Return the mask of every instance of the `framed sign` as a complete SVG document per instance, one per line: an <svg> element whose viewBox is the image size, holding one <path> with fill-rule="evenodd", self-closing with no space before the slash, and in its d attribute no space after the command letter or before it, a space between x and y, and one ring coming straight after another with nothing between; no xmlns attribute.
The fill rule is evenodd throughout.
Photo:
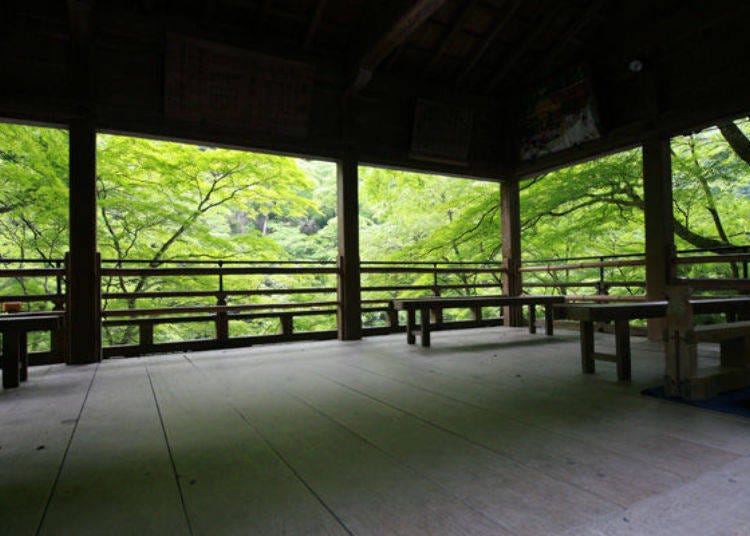
<svg viewBox="0 0 750 536"><path fill-rule="evenodd" d="M549 80L537 88L526 93L522 108L520 156L522 160L529 160L548 154L563 150L587 141L597 139L602 135L590 76L585 66L580 66L572 70Z"/></svg>
<svg viewBox="0 0 750 536"><path fill-rule="evenodd" d="M474 121L474 114L472 109L438 102L419 99L416 104L411 147L411 154L413 158L459 164L466 164L468 158Z"/></svg>
<svg viewBox="0 0 750 536"><path fill-rule="evenodd" d="M168 37L165 64L165 115L176 119L242 127L253 131L298 138L306 137L308 128L314 83L314 69L305 63L286 60L200 40L173 35Z"/></svg>

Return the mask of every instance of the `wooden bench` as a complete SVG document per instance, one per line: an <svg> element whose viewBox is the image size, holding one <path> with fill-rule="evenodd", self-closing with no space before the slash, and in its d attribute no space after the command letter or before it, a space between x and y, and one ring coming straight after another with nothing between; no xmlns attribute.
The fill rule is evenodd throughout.
<svg viewBox="0 0 750 536"><path fill-rule="evenodd" d="M428 297L392 300L391 307L397 311L407 311L407 344L416 344L416 332L420 333L422 347L430 347L430 312L451 308L469 308L473 310L475 315L479 316L482 307L491 306L528 306L529 333L536 333L536 306L545 306L545 330L547 335L553 335L553 305L565 302L565 298L561 296L528 295L524 296L481 296L459 297ZM421 320L420 330L416 328L416 310L420 311Z"/></svg>
<svg viewBox="0 0 750 536"><path fill-rule="evenodd" d="M697 342L720 343L720 357L722 366L746 366L750 365L750 321L735 322L718 324L695 326L694 330Z"/></svg>
<svg viewBox="0 0 750 536"><path fill-rule="evenodd" d="M616 362L618 380L629 381L631 377L630 321L636 319L663 318L667 316L668 301L645 301L637 303L613 303L609 304L591 303L562 304L554 306L556 310L564 311L567 318L580 321L581 364L584 373L595 373L595 360ZM689 300L695 314L709 314L746 315L750 310L750 297L739 297L735 298L714 298ZM595 351L594 342L594 322L615 322L615 354L609 354Z"/></svg>
<svg viewBox="0 0 750 536"><path fill-rule="evenodd" d="M34 331L53 331L59 329L62 325L63 312L57 313L33 314L14 314L0 317L0 332L2 336L2 359L3 389L18 387L21 381L26 381L28 376L27 333Z"/></svg>
<svg viewBox="0 0 750 536"><path fill-rule="evenodd" d="M665 344L665 395L695 400L709 398L721 392L741 388L750 385L750 320L694 326L694 314L699 314L698 302L689 300L689 290L685 287L671 287L669 291L670 300L668 305L664 338ZM718 367L699 368L697 352L697 345L702 342L715 343L720 344L720 363ZM745 317L750 311L750 306L743 311L733 311Z"/></svg>

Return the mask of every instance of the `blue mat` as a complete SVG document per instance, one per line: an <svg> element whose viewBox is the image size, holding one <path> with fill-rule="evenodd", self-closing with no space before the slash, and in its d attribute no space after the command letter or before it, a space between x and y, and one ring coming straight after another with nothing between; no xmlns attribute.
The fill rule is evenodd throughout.
<svg viewBox="0 0 750 536"><path fill-rule="evenodd" d="M650 396L706 409L716 411L742 416L750 418L750 387L739 390L722 393L710 399L701 401L689 401L679 398L665 397L663 386L646 389L642 391L643 395Z"/></svg>

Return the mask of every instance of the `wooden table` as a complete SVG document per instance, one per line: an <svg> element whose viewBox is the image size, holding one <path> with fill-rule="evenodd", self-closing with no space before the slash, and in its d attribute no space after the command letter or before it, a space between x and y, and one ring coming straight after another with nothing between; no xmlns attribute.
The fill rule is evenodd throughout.
<svg viewBox="0 0 750 536"><path fill-rule="evenodd" d="M0 332L2 336L2 363L3 385L5 389L18 387L21 381L26 381L28 374L27 333L33 331L53 331L59 329L62 324L62 313L58 314L45 314L41 315L25 314L14 314L0 317Z"/></svg>
<svg viewBox="0 0 750 536"><path fill-rule="evenodd" d="M569 319L580 321L581 358L583 373L595 373L595 360L615 362L617 366L617 375L619 380L631 380L631 357L629 321L635 319L662 318L666 316L668 301L647 301L636 303L587 304L579 303L554 305L555 309L563 310ZM690 302L695 314L729 314L742 316L750 314L750 297L693 299ZM594 322L615 322L615 355L597 352L594 348Z"/></svg>
<svg viewBox="0 0 750 536"><path fill-rule="evenodd" d="M535 306L540 305L545 307L545 330L547 335L553 335L553 305L563 303L566 299L562 296L532 295L524 296L479 296L457 297L427 297L392 300L391 305L397 311L403 310L407 312L407 344L416 344L416 311L420 310L421 322L421 346L430 347L430 311L440 311L447 308L480 308L484 306L528 306L529 332L533 334L536 330L536 317Z"/></svg>

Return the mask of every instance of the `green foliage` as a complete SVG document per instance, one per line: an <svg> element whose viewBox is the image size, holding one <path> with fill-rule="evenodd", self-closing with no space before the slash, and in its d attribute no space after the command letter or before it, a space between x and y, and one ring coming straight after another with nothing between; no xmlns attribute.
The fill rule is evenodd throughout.
<svg viewBox="0 0 750 536"><path fill-rule="evenodd" d="M291 159L280 157L166 142L103 135L98 138L98 165L99 247L104 257L120 260L132 258L149 260L154 266L162 259L195 257L225 259L239 256L260 259L278 258L282 252L273 241L265 239L254 229L239 231L231 227L232 217L239 211L250 221L259 216L298 217L315 208L315 204L298 193L310 189L311 183Z"/></svg>
<svg viewBox="0 0 750 536"><path fill-rule="evenodd" d="M36 127L23 127L7 124L0 124L0 253L4 257L24 258L29 257L45 259L61 257L67 249L68 235L68 137L66 131Z"/></svg>
<svg viewBox="0 0 750 536"><path fill-rule="evenodd" d="M168 142L102 135L98 136L98 244L103 257L118 262L139 259L152 266L184 259L203 259L211 265L221 259L334 262L337 258L336 171L334 164ZM494 262L501 261L499 187L494 183L360 167L360 257L365 261ZM644 207L640 150L629 150L521 182L523 259L639 253L644 249ZM53 129L0 124L0 256L56 260L68 249L68 191L67 132ZM678 248L713 248L750 242L750 166L715 128L672 140L676 237ZM282 293L289 288L334 289L336 276L299 274L272 276L225 276L224 285L227 290L254 290L262 294L233 298L230 304L334 301L332 292ZM103 292L182 291L216 291L218 283L217 277L105 278ZM435 282L432 274L364 274L363 286L421 285L410 294L425 294ZM107 309L216 304L214 295L208 297L104 300ZM163 325L156 330L156 341L214 337L212 323ZM6 294L53 294L56 281L42 278L0 280L0 291ZM563 272L537 272L525 275L525 283L561 283L598 280L598 269ZM230 322L231 336L279 332L278 318ZM498 282L494 276L465 274L458 276L439 275L438 283L458 285L454 293L468 292L461 285ZM334 315L296 317L295 331L336 328ZM682 268L682 276L736 276L738 268L725 265ZM105 329L106 343L132 343L138 335L134 328ZM607 269L607 279L623 281L643 279L643 268ZM369 291L364 299L387 299L408 291ZM366 313L366 326L386 321L382 312ZM740 134L750 138L750 122L735 122ZM621 288L615 292L642 292L639 288ZM549 292L582 290L561 286Z"/></svg>

